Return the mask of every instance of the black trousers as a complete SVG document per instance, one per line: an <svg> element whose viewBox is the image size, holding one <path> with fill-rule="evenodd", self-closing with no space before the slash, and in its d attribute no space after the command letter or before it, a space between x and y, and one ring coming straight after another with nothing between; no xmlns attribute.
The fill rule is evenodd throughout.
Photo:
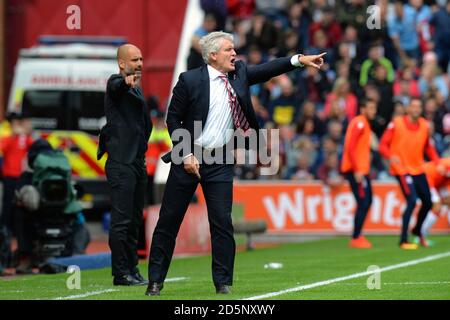
<svg viewBox="0 0 450 320"><path fill-rule="evenodd" d="M139 229L143 220L143 211L146 185L147 181L145 162L143 158L135 160L132 164L124 164L108 159L105 168L107 178L111 191L111 219L109 233L109 244L112 256L112 276L120 276L138 272L137 266L138 262L137 248Z"/></svg>
<svg viewBox="0 0 450 320"><path fill-rule="evenodd" d="M2 211L0 217L0 224L6 226L10 232L16 231L14 229L14 207L13 202L15 194L16 187L19 180L19 177L3 177L3 192L2 207Z"/></svg>
<svg viewBox="0 0 450 320"><path fill-rule="evenodd" d="M416 201L419 197L422 203L418 215L416 225L412 230L412 233L417 236L421 236L421 228L429 211L432 207L431 195L429 186L425 174L414 175L410 175L406 175L396 176L406 201L406 206L402 218L402 226L400 243L408 242L408 231L410 220L416 206Z"/></svg>
<svg viewBox="0 0 450 320"><path fill-rule="evenodd" d="M368 212L371 206L372 202L372 189L370 180L369 175L365 175L363 180L361 183L357 183L354 177L354 172L345 173L345 177L349 182L351 189L357 203L354 221L354 227L352 237L354 239L358 238L360 235Z"/></svg>
<svg viewBox="0 0 450 320"><path fill-rule="evenodd" d="M165 189L158 221L153 234L149 262L149 281L163 283L166 277L172 257L178 232L189 204L199 183L201 183L207 205L212 247L212 273L214 286L225 285L232 285L235 254L235 245L231 215L232 203L233 175L233 165L227 164L200 164L200 170L201 180L185 171L183 165L176 165L172 164Z"/></svg>

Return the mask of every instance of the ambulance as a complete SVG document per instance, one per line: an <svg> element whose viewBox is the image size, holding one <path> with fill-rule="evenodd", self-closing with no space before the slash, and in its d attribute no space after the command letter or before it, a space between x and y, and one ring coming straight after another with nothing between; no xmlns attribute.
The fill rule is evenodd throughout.
<svg viewBox="0 0 450 320"><path fill-rule="evenodd" d="M117 47L127 41L123 38L95 37L70 37L44 36L39 39L39 44L31 48L20 50L18 61L16 65L7 108L7 112L15 112L27 115L33 124L34 134L46 138L54 148L61 149L70 161L74 178L84 191L82 202L85 209L100 209L108 207L108 190L104 168L106 156L100 162L96 160L99 130L106 122L104 114L104 99L107 80L111 74L118 72L116 57Z"/></svg>

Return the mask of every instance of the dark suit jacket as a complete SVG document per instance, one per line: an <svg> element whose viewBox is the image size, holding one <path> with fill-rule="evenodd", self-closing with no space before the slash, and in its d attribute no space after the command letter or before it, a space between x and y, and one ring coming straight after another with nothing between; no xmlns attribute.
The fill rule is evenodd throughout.
<svg viewBox="0 0 450 320"><path fill-rule="evenodd" d="M174 147L180 142L184 145L190 145L190 150L193 150L193 142L197 138L194 134L194 121L201 121L203 129L205 124L209 110L209 102L210 92L209 77L207 66L205 66L185 72L180 75L177 83L173 90L173 94L169 107L167 117L167 124L170 135L177 129L187 129L190 133L191 140L187 141L177 140L172 139ZM259 130L259 127L254 110L252 105L249 87L254 84L265 82L273 77L295 69L292 65L288 57L276 59L270 62L256 66L248 66L242 61L237 61L235 65L235 71L228 74L229 82L235 91L241 107L252 129ZM171 151L162 157L162 160L167 163L171 161ZM187 155L189 148L183 148L183 156Z"/></svg>
<svg viewBox="0 0 450 320"><path fill-rule="evenodd" d="M140 88L132 88L127 85L123 76L119 74L114 74L108 79L105 100L105 111L107 123L101 130L99 140L99 146L97 156L98 161L106 151L109 159L126 164L132 163L135 159L144 157L147 149L147 143L152 129L152 125L145 99Z"/></svg>

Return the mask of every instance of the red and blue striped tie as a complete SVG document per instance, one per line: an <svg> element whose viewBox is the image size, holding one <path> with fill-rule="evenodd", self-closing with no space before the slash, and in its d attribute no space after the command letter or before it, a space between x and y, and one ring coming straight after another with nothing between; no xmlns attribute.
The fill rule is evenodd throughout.
<svg viewBox="0 0 450 320"><path fill-rule="evenodd" d="M225 82L225 85L228 92L230 107L231 107L233 122L236 128L236 129L241 128L244 132L248 130L250 126L239 103L235 93L230 84L228 80L226 75L222 75L218 76Z"/></svg>

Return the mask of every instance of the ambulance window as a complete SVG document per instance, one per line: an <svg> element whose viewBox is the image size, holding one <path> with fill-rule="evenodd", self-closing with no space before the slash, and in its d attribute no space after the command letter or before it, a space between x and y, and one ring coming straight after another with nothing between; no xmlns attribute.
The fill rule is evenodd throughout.
<svg viewBox="0 0 450 320"><path fill-rule="evenodd" d="M24 103L23 107L34 108L49 108L56 107L56 108L60 107L62 100L63 92L59 91L27 91L24 95Z"/></svg>
<svg viewBox="0 0 450 320"><path fill-rule="evenodd" d="M73 99L74 104L73 106L74 110L73 114L74 116L73 120L77 122L73 124L73 129L85 131L92 134L98 134L99 130L103 126L104 108L104 101L105 93L101 92L83 91L81 92L76 92L76 97L77 98Z"/></svg>
<svg viewBox="0 0 450 320"><path fill-rule="evenodd" d="M25 91L23 99L22 110L24 113L28 114L32 121L34 129L57 129L64 125L62 122L62 110L64 105L65 95L63 91L47 91L43 90L41 91Z"/></svg>

